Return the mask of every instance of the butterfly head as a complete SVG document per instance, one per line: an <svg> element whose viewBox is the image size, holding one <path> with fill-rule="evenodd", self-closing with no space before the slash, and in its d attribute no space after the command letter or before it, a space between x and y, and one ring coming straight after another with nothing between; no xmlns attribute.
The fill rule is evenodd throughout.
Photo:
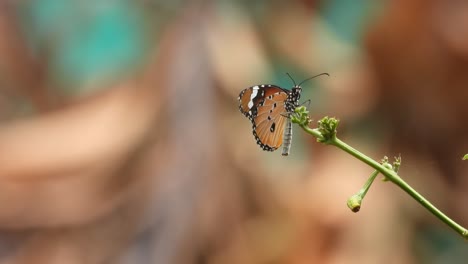
<svg viewBox="0 0 468 264"><path fill-rule="evenodd" d="M302 89L302 87L297 85L292 88L291 96L298 100L299 100L301 95Z"/></svg>
<svg viewBox="0 0 468 264"><path fill-rule="evenodd" d="M300 93L302 91L302 87L298 85L296 85L291 89L293 92Z"/></svg>
<svg viewBox="0 0 468 264"><path fill-rule="evenodd" d="M295 107L299 106L299 100L301 95L302 89L301 85L306 82L312 79L322 75L326 75L329 76L329 74L327 73L322 73L311 77L304 80L298 84L297 84L289 73L286 73L288 76L292 81L294 85L290 94L289 95L287 100L289 107L287 107L288 112L289 112L293 111Z"/></svg>

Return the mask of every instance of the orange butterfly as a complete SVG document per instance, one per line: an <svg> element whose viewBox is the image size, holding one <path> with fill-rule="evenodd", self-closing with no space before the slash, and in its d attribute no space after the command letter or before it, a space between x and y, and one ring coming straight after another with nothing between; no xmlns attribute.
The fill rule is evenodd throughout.
<svg viewBox="0 0 468 264"><path fill-rule="evenodd" d="M243 90L238 97L240 110L252 123L253 134L258 144L263 150L270 151L275 151L283 144L282 155L287 156L290 152L292 137L292 125L289 116L299 104L299 100L301 95L302 89L300 85L313 78L323 75L330 75L327 73L323 73L307 79L296 85L292 77L288 74L295 86L290 90L285 89L275 85L266 84L253 86Z"/></svg>

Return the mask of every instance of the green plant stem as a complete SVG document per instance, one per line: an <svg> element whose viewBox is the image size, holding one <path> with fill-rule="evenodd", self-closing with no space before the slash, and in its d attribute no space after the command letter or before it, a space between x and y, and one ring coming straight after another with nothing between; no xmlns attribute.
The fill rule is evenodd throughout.
<svg viewBox="0 0 468 264"><path fill-rule="evenodd" d="M364 198L370 188L376 177L379 173L378 169L377 171L376 169L371 175L367 181L366 182L362 189L359 191L358 195L359 195L363 198Z"/></svg>
<svg viewBox="0 0 468 264"><path fill-rule="evenodd" d="M384 175L387 179L402 189L434 215L462 236L466 240L468 240L468 230L451 219L438 209L420 194L415 190L392 170L386 168L381 164L360 152L342 141L336 137L333 137L324 142L325 144L332 145L339 148L365 163ZM308 133L319 139L323 139L325 138L318 129L312 129L303 123L299 125Z"/></svg>

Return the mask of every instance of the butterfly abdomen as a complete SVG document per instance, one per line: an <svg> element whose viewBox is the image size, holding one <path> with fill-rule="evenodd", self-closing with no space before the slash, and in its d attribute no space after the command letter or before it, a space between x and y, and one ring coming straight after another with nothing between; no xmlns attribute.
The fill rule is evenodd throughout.
<svg viewBox="0 0 468 264"><path fill-rule="evenodd" d="M288 119L285 126L283 140L283 144L282 155L284 156L288 156L290 152L292 140L292 123L290 119Z"/></svg>

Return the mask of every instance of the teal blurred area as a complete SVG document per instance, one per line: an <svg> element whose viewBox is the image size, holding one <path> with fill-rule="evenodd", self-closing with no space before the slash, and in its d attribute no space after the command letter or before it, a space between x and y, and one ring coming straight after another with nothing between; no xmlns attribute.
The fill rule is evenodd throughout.
<svg viewBox="0 0 468 264"><path fill-rule="evenodd" d="M19 10L21 23L30 47L38 55L47 53L51 78L58 83L65 93L69 94L87 92L82 89L90 89L90 85L103 87L102 83L107 83L121 75L130 75L142 64L149 51L148 34L147 30L148 22L143 11L143 7L135 5L132 1L104 1L98 2L86 0L82 1L70 0L48 0L44 1L26 1Z"/></svg>
<svg viewBox="0 0 468 264"><path fill-rule="evenodd" d="M295 126L291 154L285 158L278 152L264 152L256 144L250 121L239 112L238 97L241 90L254 85L273 84L290 90L294 83L285 73L290 73L296 83L323 72L331 74L304 83L300 104L310 99L311 127L324 115L340 118L338 137L378 161L384 156L402 156L401 177L461 225L468 226L468 162L460 159L468 150L468 74L468 4L463 1L312 0L272 1L178 0L40 0L5 1L0 6L0 263L62 264L67 263L182 263L236 264L285 263L361 264L388 263L466 263L468 252L465 241L390 182L376 181L368 193L358 214L350 213L345 201L360 189L373 170L354 158L332 147L322 145Z"/></svg>
<svg viewBox="0 0 468 264"><path fill-rule="evenodd" d="M359 46L363 44L363 38L366 33L367 24L368 25L373 22L375 18L380 12L385 5L384 1L362 0L355 1L351 0L329 0L320 8L320 14L329 28L333 31L345 42L351 43L354 45Z"/></svg>

